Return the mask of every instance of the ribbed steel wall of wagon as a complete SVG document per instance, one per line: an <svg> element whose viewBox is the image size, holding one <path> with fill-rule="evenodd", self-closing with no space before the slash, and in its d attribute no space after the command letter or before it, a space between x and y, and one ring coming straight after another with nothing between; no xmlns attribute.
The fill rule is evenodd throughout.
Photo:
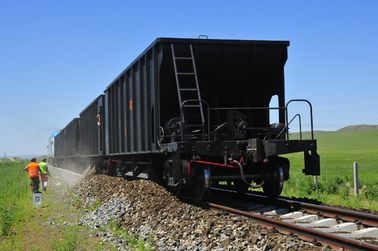
<svg viewBox="0 0 378 251"><path fill-rule="evenodd" d="M102 138L103 133L101 132L103 129L102 118L103 120L102 109L102 104L104 95L101 95L93 101L80 113L79 132L80 137L79 144L79 152L80 156L96 156L102 154L102 149L101 145L103 141Z"/></svg>
<svg viewBox="0 0 378 251"><path fill-rule="evenodd" d="M79 118L75 118L65 127L64 132L65 132L64 139L64 156L67 157L77 156L78 154L79 134Z"/></svg>
<svg viewBox="0 0 378 251"><path fill-rule="evenodd" d="M64 135L65 133L63 128L54 138L54 158L57 158L64 157Z"/></svg>
<svg viewBox="0 0 378 251"><path fill-rule="evenodd" d="M159 129L159 83L158 81L159 67L161 60L161 49L160 44L156 44L144 53L117 78L105 91L105 147L107 155L131 153L147 153L159 151L158 141Z"/></svg>

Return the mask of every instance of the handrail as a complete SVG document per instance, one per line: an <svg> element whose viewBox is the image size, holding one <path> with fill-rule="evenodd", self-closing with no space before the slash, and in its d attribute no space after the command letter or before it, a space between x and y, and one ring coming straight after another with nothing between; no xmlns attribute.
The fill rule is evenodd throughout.
<svg viewBox="0 0 378 251"><path fill-rule="evenodd" d="M180 113L181 121L184 123L181 123L181 140L184 141L184 127L183 129L185 122L184 114L183 107L184 109L183 105L186 103L193 102L197 102L204 103L207 107L207 124L208 140L210 140L210 108L208 102L204 100L200 99L187 99L182 102L180 106ZM203 129L202 131L203 140L205 140L205 133ZM204 124L203 122L203 126L204 128Z"/></svg>
<svg viewBox="0 0 378 251"><path fill-rule="evenodd" d="M295 102L303 102L307 103L310 109L311 136L312 141L314 139L313 124L313 111L311 102L305 99L292 99L287 102L285 107L210 107L208 103L204 100L200 99L187 99L181 103L180 110L180 115L182 123L181 126L181 139L184 140L184 128L185 120L184 116L183 105L190 102L199 102L205 104L207 108L207 137L210 141L211 130L210 132L210 111L223 110L285 110L285 128L279 133L277 137L279 137L289 126L294 120L294 119L298 117L299 122L300 136L300 140L302 140L302 124L301 122L302 118L299 113L294 116L289 122L288 119L288 107L290 103ZM205 141L205 133L203 129L203 138ZM289 134L287 130L287 140L289 140ZM203 125L204 127L204 122Z"/></svg>
<svg viewBox="0 0 378 251"><path fill-rule="evenodd" d="M314 139L313 126L313 116L312 105L309 100L303 99L293 99L288 101L285 107L285 113L286 123L288 120L288 105L293 102L306 102L309 106L310 110L310 114L311 130L311 137L312 141ZM287 132L287 139L289 139L289 135Z"/></svg>
<svg viewBox="0 0 378 251"><path fill-rule="evenodd" d="M209 108L209 110L279 110L286 109L286 107L212 107L214 108Z"/></svg>
<svg viewBox="0 0 378 251"><path fill-rule="evenodd" d="M290 121L281 131L276 137L276 138L280 138L279 137L283 132L289 128L289 126L293 120L297 117L299 117L299 124L300 136L300 140L302 140L302 136L301 121L301 116L298 112ZM287 140L289 136L288 136L289 134L287 133Z"/></svg>

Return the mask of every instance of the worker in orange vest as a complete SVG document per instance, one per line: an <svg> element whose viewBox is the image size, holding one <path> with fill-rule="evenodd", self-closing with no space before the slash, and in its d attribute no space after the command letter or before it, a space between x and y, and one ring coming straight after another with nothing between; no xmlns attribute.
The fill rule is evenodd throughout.
<svg viewBox="0 0 378 251"><path fill-rule="evenodd" d="M39 176L41 172L41 170L39 164L37 163L35 158L32 158L30 162L25 168L24 170L29 173L29 177L31 180L31 186L32 192L40 191L39 190L39 185L40 181Z"/></svg>

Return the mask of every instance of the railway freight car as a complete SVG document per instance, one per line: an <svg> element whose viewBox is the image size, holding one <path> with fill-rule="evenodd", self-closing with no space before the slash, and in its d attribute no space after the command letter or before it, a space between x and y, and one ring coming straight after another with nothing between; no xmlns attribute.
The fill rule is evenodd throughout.
<svg viewBox="0 0 378 251"><path fill-rule="evenodd" d="M237 191L245 191L249 186L262 187L267 196L278 196L282 190L284 181L288 180L290 167L288 159L280 156L287 153L304 152L304 167L303 171L305 175L320 175L320 169L316 141L313 137L312 106L307 100L292 100L286 103L284 88L284 69L289 41L277 41L227 40L160 38L154 41L143 53L130 64L80 116L78 141L79 151L77 162L95 165L97 170L126 177L153 179L162 183L177 194L190 192L199 200L206 198L209 193L209 188L218 181L232 181ZM310 105L311 139L290 140L288 129L293 119L288 117L288 106L295 101ZM278 113L277 123L269 123L274 110ZM278 107L270 107L272 97L278 98ZM300 115L293 118L300 119Z"/></svg>
<svg viewBox="0 0 378 251"><path fill-rule="evenodd" d="M103 103L104 95L100 95L81 112L79 118L79 133L80 137L79 146L79 154L83 162L84 160L84 165L88 165L92 162L100 161L103 157L103 137L104 129L101 125L100 117L103 117Z"/></svg>
<svg viewBox="0 0 378 251"><path fill-rule="evenodd" d="M53 163L58 166L74 171L76 171L78 165L75 163L78 161L79 157L78 147L79 143L79 118L75 118L68 123L66 127L59 132L54 138L54 158Z"/></svg>
<svg viewBox="0 0 378 251"><path fill-rule="evenodd" d="M89 166L104 161L103 148L103 129L99 120L102 116L103 110L102 104L104 95L100 95L87 106L80 114L79 118L76 118L72 121L54 137L54 159L53 164L66 169L80 173L84 171Z"/></svg>
<svg viewBox="0 0 378 251"><path fill-rule="evenodd" d="M47 163L50 165L54 165L53 160L54 162L54 152L55 154L54 147L54 142L56 137L59 133L59 131L54 131L50 136L48 140L47 149Z"/></svg>

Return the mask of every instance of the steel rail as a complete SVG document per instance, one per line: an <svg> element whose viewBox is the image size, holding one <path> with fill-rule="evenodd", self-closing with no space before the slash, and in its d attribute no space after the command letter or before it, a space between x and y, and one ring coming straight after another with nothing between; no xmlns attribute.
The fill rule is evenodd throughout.
<svg viewBox="0 0 378 251"><path fill-rule="evenodd" d="M378 227L378 214L366 213L342 208L323 205L314 204L306 202L303 202L291 199L277 198L275 200L276 204L284 204L286 207L293 208L301 209L307 212L316 214L319 213L322 215L327 217L338 218L341 220L361 223L363 225L373 227ZM264 200L268 198L265 195L253 194L248 193L246 196Z"/></svg>
<svg viewBox="0 0 378 251"><path fill-rule="evenodd" d="M229 212L235 214L245 216L251 218L260 222L264 225L278 230L283 233L296 234L302 239L309 241L316 241L328 244L329 245L334 248L343 248L349 250L378 250L378 246L376 246L363 242L351 239L344 238L339 236L303 227L293 224L269 218L262 216L259 214L240 210L228 207L213 203L209 203L209 206L213 208Z"/></svg>
<svg viewBox="0 0 378 251"><path fill-rule="evenodd" d="M286 203L290 206L295 206L299 205L301 209L307 212L312 213L320 213L324 216L335 218L338 218L342 220L349 221L356 221L364 225L374 227L378 227L378 215L374 214L367 213L355 211L347 209L340 208L322 205L313 204L305 202L283 199L280 198L276 200Z"/></svg>

